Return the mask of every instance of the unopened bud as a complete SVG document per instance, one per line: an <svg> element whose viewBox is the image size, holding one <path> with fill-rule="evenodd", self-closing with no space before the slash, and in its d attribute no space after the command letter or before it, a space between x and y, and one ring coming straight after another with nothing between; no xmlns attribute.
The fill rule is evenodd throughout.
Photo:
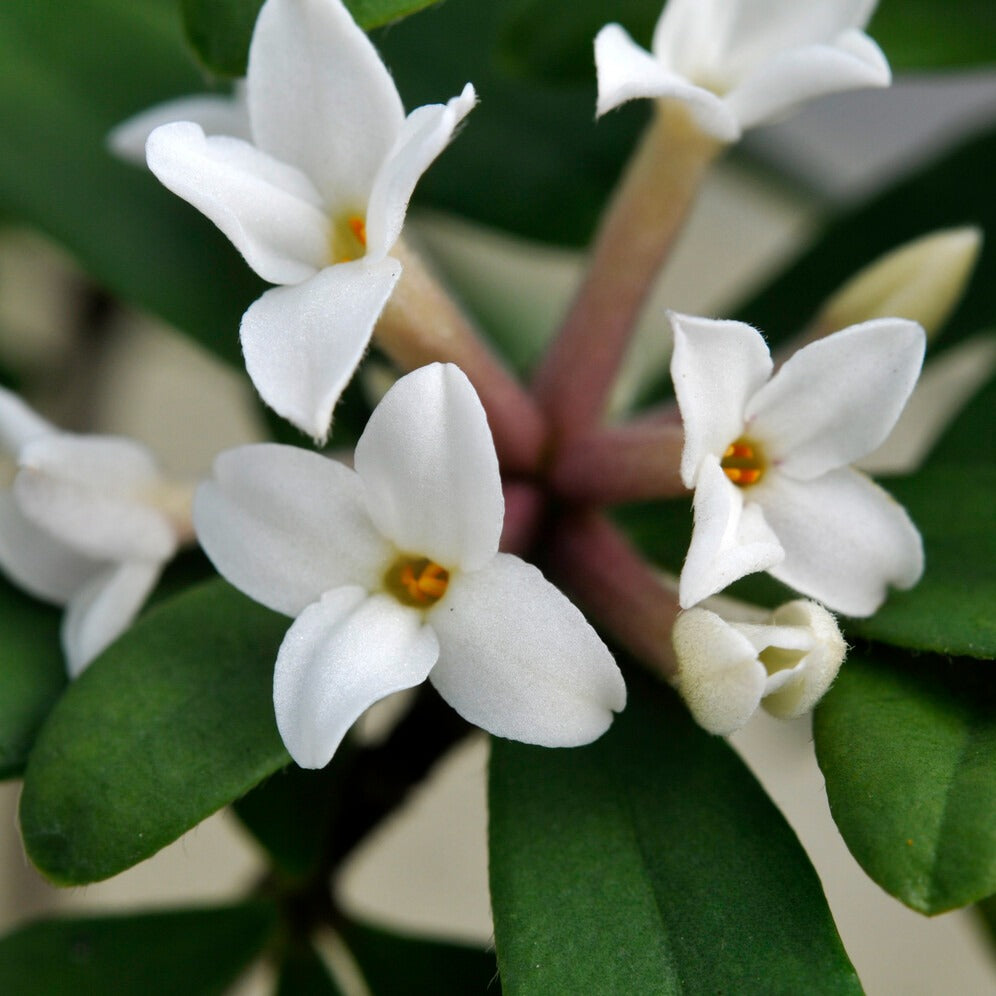
<svg viewBox="0 0 996 996"><path fill-rule="evenodd" d="M672 637L678 668L675 684L697 722L710 733L728 735L743 727L761 704L772 715L785 719L796 718L811 710L831 685L846 654L846 644L832 615L818 603L799 599L775 609L767 623L733 623L706 609L694 608L680 614L674 625Z"/></svg>
<svg viewBox="0 0 996 996"><path fill-rule="evenodd" d="M973 226L941 231L924 236L893 250L866 267L853 277L826 302L814 324L820 336L876 317L898 317L918 321L930 337L939 330L960 300L982 245L982 232Z"/></svg>

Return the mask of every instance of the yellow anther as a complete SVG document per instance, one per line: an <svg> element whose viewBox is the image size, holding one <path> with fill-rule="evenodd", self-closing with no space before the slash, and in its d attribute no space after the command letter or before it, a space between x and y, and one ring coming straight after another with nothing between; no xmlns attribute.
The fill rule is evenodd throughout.
<svg viewBox="0 0 996 996"><path fill-rule="evenodd" d="M335 263L349 262L363 257L366 253L367 239L365 220L363 216L355 214L343 216L333 222L330 237L330 260Z"/></svg>
<svg viewBox="0 0 996 996"><path fill-rule="evenodd" d="M449 572L438 564L424 557L409 557L403 555L394 562L384 576L385 589L403 604L414 607L427 608L437 602L447 591L449 579Z"/></svg>
<svg viewBox="0 0 996 996"><path fill-rule="evenodd" d="M740 438L727 447L721 461L721 468L731 482L742 488L758 483L763 476L766 464L757 444L745 438Z"/></svg>
<svg viewBox="0 0 996 996"><path fill-rule="evenodd" d="M366 247L367 241L365 221L362 217L354 216L348 219L347 224L356 239L362 246Z"/></svg>

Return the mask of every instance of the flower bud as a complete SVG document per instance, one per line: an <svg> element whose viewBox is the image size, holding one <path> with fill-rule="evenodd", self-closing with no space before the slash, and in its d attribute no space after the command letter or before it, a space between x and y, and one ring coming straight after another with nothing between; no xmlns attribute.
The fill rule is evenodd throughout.
<svg viewBox="0 0 996 996"><path fill-rule="evenodd" d="M778 718L793 719L811 710L833 682L848 649L833 616L818 603L799 599L775 609L767 623L733 623L706 609L694 608L682 613L675 622L672 638L678 665L675 684L697 722L710 733L728 735L745 725L760 705Z"/></svg>
<svg viewBox="0 0 996 996"><path fill-rule="evenodd" d="M959 302L982 245L982 232L973 226L935 232L905 244L881 257L856 274L826 302L814 325L823 334L878 317L900 317L917 321L931 337L941 328L953 309Z"/></svg>

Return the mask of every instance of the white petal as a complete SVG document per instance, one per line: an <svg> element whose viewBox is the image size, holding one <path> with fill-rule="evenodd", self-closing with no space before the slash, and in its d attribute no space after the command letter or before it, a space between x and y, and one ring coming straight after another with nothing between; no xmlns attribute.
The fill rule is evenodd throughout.
<svg viewBox="0 0 996 996"><path fill-rule="evenodd" d="M0 387L0 452L16 457L21 448L31 440L59 432L53 426L35 412L18 396L12 392Z"/></svg>
<svg viewBox="0 0 996 996"><path fill-rule="evenodd" d="M70 601L63 619L61 631L62 641L70 677L77 677L86 666L129 627L155 585L161 573L161 563L132 562L114 566L93 577Z"/></svg>
<svg viewBox="0 0 996 996"><path fill-rule="evenodd" d="M453 137L456 127L476 104L476 94L472 85L467 84L460 96L453 98L446 104L426 105L415 110L406 119L390 153L381 166L374 180L366 218L367 258L377 259L389 252L400 234L411 195L418 180Z"/></svg>
<svg viewBox="0 0 996 996"><path fill-rule="evenodd" d="M248 117L248 111L243 88L238 86L231 96L219 94L203 94L181 98L158 104L131 117L115 127L107 136L108 146L115 155L124 160L139 165L146 165L146 141L153 131L164 124L189 121L199 125L207 135L224 135L249 140L251 136Z"/></svg>
<svg viewBox="0 0 996 996"><path fill-rule="evenodd" d="M23 447L14 490L21 511L31 521L81 554L97 559L120 560L167 560L178 546L175 531L166 516L153 505L153 496L162 479L147 449L131 440L107 436L80 436L57 434L37 439Z"/></svg>
<svg viewBox="0 0 996 996"><path fill-rule="evenodd" d="M690 545L679 580L679 600L682 608L688 608L748 574L769 569L783 558L784 552L777 536L755 503L745 504L742 490L728 480L714 455L704 459L697 483L693 503L695 521Z"/></svg>
<svg viewBox="0 0 996 996"><path fill-rule="evenodd" d="M394 83L369 40L338 0L268 0L259 14L250 49L247 83L249 105L254 141L263 150L299 168L311 178L331 213L354 211L363 215L375 174L389 152L402 125L404 111Z"/></svg>
<svg viewBox="0 0 996 996"><path fill-rule="evenodd" d="M12 493L0 491L0 569L16 584L35 597L61 605L66 603L94 573L101 569L101 563L78 553L25 518L21 512Z"/></svg>
<svg viewBox="0 0 996 996"><path fill-rule="evenodd" d="M916 382L923 359L926 338L920 325L903 319L879 319L851 327L805 346L789 359L767 385L762 386L747 406L748 435L763 443L765 457L787 475L804 481L848 464L876 448L892 430Z"/></svg>
<svg viewBox="0 0 996 996"><path fill-rule="evenodd" d="M672 639L678 664L677 687L699 725L713 734L728 735L744 726L757 709L765 689L768 674L757 658L757 652L745 636L719 616L705 609L694 608L679 614L672 631Z"/></svg>
<svg viewBox="0 0 996 996"><path fill-rule="evenodd" d="M230 239L258 275L271 283L292 284L307 279L328 262L330 229L320 196L304 173L277 160L244 141L226 136L206 137L201 127L188 121L161 126L152 133L147 143L147 160L150 169L165 186L201 211Z"/></svg>
<svg viewBox="0 0 996 996"><path fill-rule="evenodd" d="M735 119L720 99L710 91L694 85L684 77L669 70L649 53L636 44L623 28L616 24L610 24L601 29L595 40L595 58L598 81L598 96L596 112L599 116L629 100L639 98L669 98L685 102L701 128L719 141L730 142L739 137L739 129Z"/></svg>
<svg viewBox="0 0 996 996"><path fill-rule="evenodd" d="M891 73L886 59L876 44L862 32L854 31L841 36L834 45L805 45L782 52L762 64L726 95L726 101L743 129L779 118L802 102L827 94L862 88L887 86L891 80Z"/></svg>
<svg viewBox="0 0 996 996"><path fill-rule="evenodd" d="M272 288L256 301L243 316L240 333L247 371L262 399L275 411L320 442L328 435L334 407L364 355L374 326L399 277L402 265L389 257L372 264L360 260L328 266L298 286Z"/></svg>
<svg viewBox="0 0 996 996"><path fill-rule="evenodd" d="M428 615L440 641L440 659L428 678L444 698L467 720L498 736L545 746L576 746L596 740L610 725L614 714L625 706L626 694L624 682L611 654L578 609L532 566L510 555L500 554L483 570L455 576L445 597Z"/></svg>
<svg viewBox="0 0 996 996"><path fill-rule="evenodd" d="M812 710L832 684L846 655L847 646L833 617L820 605L812 601L797 600L781 606L773 612L772 621L779 627L804 627L812 638L812 648L799 663L797 676L772 694L767 691L761 705L771 714L784 719L797 718Z"/></svg>
<svg viewBox="0 0 996 996"><path fill-rule="evenodd" d="M486 416L474 389L461 370L452 364L431 364L405 376L390 389L372 415L356 447L355 466L365 486L369 513L380 530L404 552L427 557L445 567L473 571L488 563L498 549L504 506L498 464Z"/></svg>
<svg viewBox="0 0 996 996"><path fill-rule="evenodd" d="M372 587L380 582L391 548L373 526L365 510L361 484L356 474L345 466L316 453L294 447L264 444L230 450L216 457L212 479L201 484L194 500L194 521L200 543L220 573L237 588L268 607L293 617L331 588L351 584Z"/></svg>
<svg viewBox="0 0 996 996"><path fill-rule="evenodd" d="M722 455L727 446L743 434L747 403L770 376L772 363L768 349L759 332L744 323L696 318L671 312L669 316L674 333L674 348L671 363L671 374L684 425L685 440L681 465L682 481L693 488L699 467L707 454Z"/></svg>
<svg viewBox="0 0 996 996"><path fill-rule="evenodd" d="M333 589L298 615L280 647L274 673L274 707L280 735L294 760L303 768L322 768L329 762L349 728L368 707L391 693L421 684L438 657L438 644L432 628L424 624L420 614L383 595L368 596L359 586Z"/></svg>
<svg viewBox="0 0 996 996"><path fill-rule="evenodd" d="M774 577L835 610L851 616L870 616L886 597L888 585L909 589L919 580L924 566L921 536L903 508L892 497L860 473L846 467L811 481L801 482L773 473L769 481L755 489L766 519L786 551L784 561L768 569Z"/></svg>
<svg viewBox="0 0 996 996"><path fill-rule="evenodd" d="M667 67L684 75L692 75L695 69L711 61L724 34L724 25L729 19L731 6L727 0L667 0L655 27L652 42L652 52Z"/></svg>

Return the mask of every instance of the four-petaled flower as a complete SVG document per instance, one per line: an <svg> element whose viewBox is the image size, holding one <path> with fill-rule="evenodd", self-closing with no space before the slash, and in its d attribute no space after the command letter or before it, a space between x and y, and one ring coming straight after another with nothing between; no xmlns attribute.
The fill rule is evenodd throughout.
<svg viewBox="0 0 996 996"><path fill-rule="evenodd" d="M734 142L746 128L775 119L802 102L821 95L858 88L887 86L892 76L880 48L861 30L869 19L877 0L669 0L657 23L652 40L652 54L637 45L619 24L606 25L595 39L595 56L598 79L597 114L602 114L633 98L665 98L684 102L700 129L722 142Z"/></svg>
<svg viewBox="0 0 996 996"><path fill-rule="evenodd" d="M625 686L612 656L578 609L530 564L498 551L504 507L499 468L484 410L466 376L454 365L432 364L406 376L389 391L371 417L355 451L355 471L315 453L271 443L224 452L215 462L214 479L201 485L194 503L198 539L222 575L255 600L295 618L279 650L273 680L277 724L291 756L303 767L324 767L357 717L379 698L428 679L464 718L499 736L549 746L574 746L600 737L625 702Z"/></svg>
<svg viewBox="0 0 996 996"><path fill-rule="evenodd" d="M165 482L149 452L137 442L122 437L64 434L37 415L16 396L0 388L0 449L9 487L0 492L0 567L15 583L37 597L66 607L61 633L69 676L76 676L129 626L181 541L184 501L189 505L190 491Z"/></svg>
<svg viewBox="0 0 996 996"><path fill-rule="evenodd" d="M916 382L925 349L924 332L916 323L900 319L880 319L856 325L808 345L792 356L772 378L773 360L760 333L746 324L671 314L675 343L671 372L686 434L680 470L685 485L694 489L694 532L680 579L679 600L686 609L749 573L765 570L788 585L849 616L867 616L884 600L888 584L909 589L923 573L923 553L919 533L901 506L863 474L847 465L875 449L890 432Z"/></svg>
<svg viewBox="0 0 996 996"><path fill-rule="evenodd" d="M744 726L760 705L773 715L785 719L798 718L811 710L831 685L846 654L846 644L832 615L816 602L797 600L779 607L763 622L730 622L705 608L693 608L680 614L671 633L678 667L675 683L697 722L709 732L727 736Z"/></svg>
<svg viewBox="0 0 996 996"><path fill-rule="evenodd" d="M406 117L394 83L370 42L338 0L267 0L260 12L251 42L246 86L252 143L227 136L207 136L195 122L168 123L152 132L147 145L147 164L166 186L202 211L229 237L260 277L276 285L249 308L241 323L241 340L247 371L265 403L316 439L326 438L335 404L363 355L375 323L401 272L401 264L388 254L398 239L414 184L448 142L477 97L470 85L446 104L421 106Z"/></svg>

